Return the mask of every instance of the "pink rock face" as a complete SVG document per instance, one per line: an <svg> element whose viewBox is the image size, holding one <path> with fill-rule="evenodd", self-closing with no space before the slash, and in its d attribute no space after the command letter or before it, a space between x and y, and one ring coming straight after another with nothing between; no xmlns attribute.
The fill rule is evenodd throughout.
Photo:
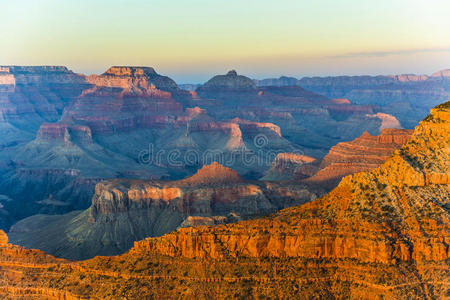
<svg viewBox="0 0 450 300"><path fill-rule="evenodd" d="M174 123L175 117L183 114L183 106L173 98L173 94L179 97L184 94L170 78L157 74L153 68L145 67L112 67L101 75L94 75L87 77L87 81L96 86L84 91L74 104L66 109L62 118L63 122L69 121L88 125L94 134L111 134L115 132L128 131L141 128L166 127ZM197 114L193 111L186 114Z"/></svg>
<svg viewBox="0 0 450 300"><path fill-rule="evenodd" d="M374 115L368 115L368 116L377 118L381 120L380 132L385 129L390 128L401 129L402 127L399 121L393 116L388 114L382 113L378 113Z"/></svg>
<svg viewBox="0 0 450 300"><path fill-rule="evenodd" d="M197 106L193 108L186 108L185 113L177 117L177 123L181 124L185 124L190 121L197 119L203 116L204 117L208 119L211 119L210 115L209 117L206 110Z"/></svg>
<svg viewBox="0 0 450 300"><path fill-rule="evenodd" d="M228 136L228 141L225 146L225 150L232 150L241 147L245 146L243 139L243 135L239 125L234 123L228 122L204 121L195 122L189 123L189 131L192 133L211 133L218 132Z"/></svg>
<svg viewBox="0 0 450 300"><path fill-rule="evenodd" d="M56 141L63 140L67 142L74 138L78 139L84 143L92 143L92 135L91 130L88 126L74 125L70 125L62 123L44 123L40 128L37 137L38 139L48 141Z"/></svg>
<svg viewBox="0 0 450 300"><path fill-rule="evenodd" d="M92 130L94 134L110 134L114 132L127 131L140 128L157 127L166 126L173 123L171 116L181 114L183 111L182 105L170 97L170 93L157 90L146 90L137 94L129 92L125 92L121 89L107 88L97 88L80 97L71 107L66 109L62 119L63 122L67 120L84 123L88 125Z"/></svg>
<svg viewBox="0 0 450 300"><path fill-rule="evenodd" d="M336 104L351 104L350 100L349 100L345 98L335 98L337 99L333 99L332 98L331 103Z"/></svg>
<svg viewBox="0 0 450 300"><path fill-rule="evenodd" d="M36 125L46 121L55 121L60 117L60 113L63 109L71 100L80 95L83 89L88 87L89 85L85 80L84 76L76 74L70 71L65 67L28 67L4 66L0 68L0 112L3 122L7 122L20 123L22 127L29 129L37 130Z"/></svg>
<svg viewBox="0 0 450 300"><path fill-rule="evenodd" d="M112 67L101 75L92 75L87 77L87 81L97 86L110 87L116 87L132 91L139 93L152 92L152 90L158 89L164 91L177 90L178 88L175 82L169 78L158 74L153 68L147 67Z"/></svg>
<svg viewBox="0 0 450 300"><path fill-rule="evenodd" d="M105 72L104 75L121 76L135 77L147 75L157 75L156 71L151 67L138 67L118 66L114 66L116 67L112 67Z"/></svg>
<svg viewBox="0 0 450 300"><path fill-rule="evenodd" d="M266 128L271 131L275 132L278 136L282 136L280 127L272 123L268 123L254 122L246 120L243 120L239 118L235 118L230 121L233 123L239 124L239 125L243 130L254 131L258 131L262 128Z"/></svg>
<svg viewBox="0 0 450 300"><path fill-rule="evenodd" d="M14 75L6 73L1 73L1 69L0 72L0 85L9 85L14 87L16 83Z"/></svg>
<svg viewBox="0 0 450 300"><path fill-rule="evenodd" d="M233 170L229 168L223 166L216 162L211 163L213 164L203 166L195 175L179 182L182 184L197 185L211 184L232 183L243 182L243 179Z"/></svg>
<svg viewBox="0 0 450 300"><path fill-rule="evenodd" d="M431 76L433 77L437 77L448 78L450 77L450 69L444 69L446 70L441 70L432 74Z"/></svg>
<svg viewBox="0 0 450 300"><path fill-rule="evenodd" d="M388 77L390 77L397 81L404 82L413 82L424 81L430 78L426 75L405 74L400 74L402 75L393 75Z"/></svg>

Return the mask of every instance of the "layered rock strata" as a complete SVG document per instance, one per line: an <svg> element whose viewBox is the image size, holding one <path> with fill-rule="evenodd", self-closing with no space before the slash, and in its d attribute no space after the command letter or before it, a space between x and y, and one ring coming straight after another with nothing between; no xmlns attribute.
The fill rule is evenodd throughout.
<svg viewBox="0 0 450 300"><path fill-rule="evenodd" d="M387 160L395 150L399 149L402 145L408 142L413 131L401 129L385 129L377 136L373 136L366 132L358 138L350 142L342 142L331 148L328 154L324 157L319 166L318 172L304 181L314 183L333 188L338 184L342 177L355 173L370 170L376 168Z"/></svg>

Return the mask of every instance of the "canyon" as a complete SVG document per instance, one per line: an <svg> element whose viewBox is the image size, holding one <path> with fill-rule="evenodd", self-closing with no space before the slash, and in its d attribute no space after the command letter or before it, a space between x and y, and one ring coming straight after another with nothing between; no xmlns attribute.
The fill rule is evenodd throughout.
<svg viewBox="0 0 450 300"><path fill-rule="evenodd" d="M245 180L234 171L215 162L202 168L193 176L177 181L165 181L119 180L105 181L97 184L90 208L84 211L55 216L39 214L20 221L10 229L9 234L13 243L29 248L37 248L55 256L78 260L90 258L99 255L117 255L129 250L134 242L149 236L160 236L181 227L222 224L269 214L287 207L312 201L334 188L344 176L376 168L387 160L393 152L409 141L413 130L399 129L384 129L377 137L366 133L352 141L339 143L320 161L308 156L294 153L281 153L276 156L268 173L261 180L253 181ZM270 125L269 129L281 135L278 127ZM269 126L259 122L257 126ZM255 126L247 121L245 124ZM243 122L237 119L232 122Z"/></svg>
<svg viewBox="0 0 450 300"><path fill-rule="evenodd" d="M445 298L448 294L449 225L450 163L450 101L432 109L430 114L415 129L410 138L404 135L397 138L398 142L408 141L377 168L344 177L336 188L323 197L299 206L284 209L267 217L224 225L181 228L169 234L136 242L130 251L118 256L98 257L83 262L73 262L55 258L37 250L30 250L10 244L4 234L0 232L0 295L20 297L51 297L56 299L141 297L206 298L258 297L285 298L311 297L342 298L385 298L412 299ZM225 179L236 183L242 179L227 169ZM199 182L209 182L208 173L199 177ZM163 197L172 197L172 191ZM395 140L394 135L385 139Z"/></svg>
<svg viewBox="0 0 450 300"><path fill-rule="evenodd" d="M35 214L63 214L88 209L98 182L117 178L178 180L192 175L204 165L216 161L236 171L244 178L254 180L264 176L277 154L286 152L297 153L320 159L337 143L354 139L366 131L374 135L387 126L398 126L395 117L383 115L369 105L357 105L337 102L297 86L279 87L275 86L259 87L249 78L231 71L224 75L215 76L194 91L181 90L171 78L159 74L151 67L114 66L102 74L86 76L58 66L36 67L3 66L0 70L0 105L1 109L0 128L0 202L1 206L0 225L7 230L17 221Z"/></svg>
<svg viewBox="0 0 450 300"><path fill-rule="evenodd" d="M193 176L177 181L148 181L119 179L97 183L91 205L87 210L60 215L36 215L17 222L9 231L10 240L15 244L30 248L42 250L55 256L78 260L90 258L99 255L115 255L123 253L130 249L134 242L149 236L160 236L181 227L194 226L198 224L210 224L231 223L241 220L266 215L287 207L311 201L326 193L321 188L309 189L304 185L292 183L280 184L273 182L253 181L245 180L234 171L215 162L204 166Z"/></svg>

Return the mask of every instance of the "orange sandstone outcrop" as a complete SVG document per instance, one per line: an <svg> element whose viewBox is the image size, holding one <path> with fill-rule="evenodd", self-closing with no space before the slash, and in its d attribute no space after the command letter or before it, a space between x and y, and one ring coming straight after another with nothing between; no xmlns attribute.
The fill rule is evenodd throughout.
<svg viewBox="0 0 450 300"><path fill-rule="evenodd" d="M101 75L92 75L87 77L87 81L99 87L117 87L125 90L143 93L158 89L162 91L177 91L178 88L175 82L168 77L159 75L152 67L125 67L127 66L120 67L116 66L110 68L104 73Z"/></svg>
<svg viewBox="0 0 450 300"><path fill-rule="evenodd" d="M209 165L204 166L194 175L186 179L179 181L181 185L187 184L196 185L207 185L235 183L243 182L244 181L238 174L238 173L231 169L223 166L216 162L214 162Z"/></svg>
<svg viewBox="0 0 450 300"><path fill-rule="evenodd" d="M377 136L373 136L366 132L358 138L350 142L342 142L331 148L328 154L324 157L316 174L305 180L307 182L319 184L331 187L337 185L341 178L347 175L376 168L388 159L396 149L398 149L404 144L408 142L413 131L400 129L385 129Z"/></svg>
<svg viewBox="0 0 450 300"><path fill-rule="evenodd" d="M6 246L4 245L8 244L8 237L1 229L0 231L0 247L2 246Z"/></svg>

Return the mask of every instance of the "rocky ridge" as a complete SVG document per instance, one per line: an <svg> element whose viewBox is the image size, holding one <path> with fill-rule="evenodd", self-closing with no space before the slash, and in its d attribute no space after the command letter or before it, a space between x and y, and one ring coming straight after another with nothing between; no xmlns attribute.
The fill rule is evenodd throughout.
<svg viewBox="0 0 450 300"><path fill-rule="evenodd" d="M190 98L190 93L186 91L181 90L173 80L166 76L163 76L157 73L154 68L147 67L113 66L101 75L92 75L87 77L87 81L99 87L114 87L123 89L129 93L148 94L153 94L162 91L169 92L169 97L171 96L178 100L186 100Z"/></svg>
<svg viewBox="0 0 450 300"><path fill-rule="evenodd" d="M280 86L293 85L300 86L316 93L332 98L348 98L352 103L359 104L367 104L379 106L380 111L395 116L404 128L413 128L421 119L425 117L430 109L434 106L444 101L448 101L450 88L449 69L436 72L430 76L426 75L405 74L397 75L375 76L357 76L313 77L304 77L300 79L282 77L278 79L255 80L258 87L273 85Z"/></svg>
<svg viewBox="0 0 450 300"><path fill-rule="evenodd" d="M385 129L377 136L373 136L366 132L358 138L350 142L342 142L331 148L329 152L322 160L316 173L303 181L318 184L332 188L336 186L343 177L352 174L373 169L381 165L391 156L394 151L398 149L404 144L408 142L413 131L401 129Z"/></svg>
<svg viewBox="0 0 450 300"><path fill-rule="evenodd" d="M375 136L365 132L359 137L349 142L342 142L332 147L328 153L321 161L304 155L292 153L282 153L277 156L273 162L271 168L263 178L265 180L277 181L282 180L301 180L305 183L316 184L329 189L334 188L344 176L359 172L366 171L376 168L387 160L395 150L400 148L404 144L408 142L413 131L411 130L389 128L391 129L383 129L379 135Z"/></svg>
<svg viewBox="0 0 450 300"><path fill-rule="evenodd" d="M276 181L285 180L301 179L310 177L315 174L318 170L318 163L316 159L302 154L290 153L281 153L276 156L273 162L271 168L263 178L262 176L262 180Z"/></svg>

